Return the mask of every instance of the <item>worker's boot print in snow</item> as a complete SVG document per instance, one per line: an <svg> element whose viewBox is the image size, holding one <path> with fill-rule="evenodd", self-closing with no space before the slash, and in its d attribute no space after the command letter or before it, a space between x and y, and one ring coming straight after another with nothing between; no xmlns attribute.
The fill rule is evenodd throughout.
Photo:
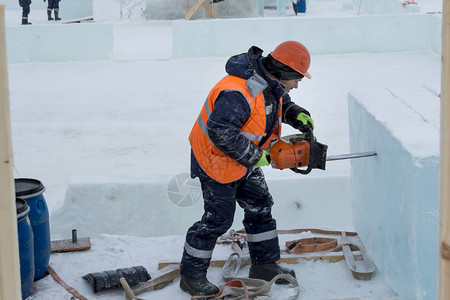
<svg viewBox="0 0 450 300"><path fill-rule="evenodd" d="M280 266L275 263L270 263L266 264L256 265L252 264L249 273L249 278L260 279L268 281L272 280L276 276L280 274L288 274L296 278L295 271L289 268L285 268ZM284 279L279 279L274 283L279 284L288 284L289 282Z"/></svg>

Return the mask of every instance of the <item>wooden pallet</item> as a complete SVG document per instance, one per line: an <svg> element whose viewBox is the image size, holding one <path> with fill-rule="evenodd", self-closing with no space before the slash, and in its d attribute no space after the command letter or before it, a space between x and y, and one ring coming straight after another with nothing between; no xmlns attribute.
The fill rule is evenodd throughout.
<svg viewBox="0 0 450 300"><path fill-rule="evenodd" d="M51 241L51 253L58 253L65 252L80 251L87 250L91 248L90 241L90 237L85 237L87 238L79 238L75 244L72 240L72 239L61 240L57 240Z"/></svg>

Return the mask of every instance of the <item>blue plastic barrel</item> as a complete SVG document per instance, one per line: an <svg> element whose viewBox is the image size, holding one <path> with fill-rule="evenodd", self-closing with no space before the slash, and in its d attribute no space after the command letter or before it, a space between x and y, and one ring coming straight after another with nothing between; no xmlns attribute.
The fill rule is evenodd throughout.
<svg viewBox="0 0 450 300"><path fill-rule="evenodd" d="M48 208L47 207L46 202L43 196L45 189L44 185L38 179L23 178L15 179L15 185L16 197L19 197L25 200L30 208L30 211L28 216L30 220L34 238L34 258L35 270L34 281L41 279L46 275L50 257L51 249L49 218Z"/></svg>
<svg viewBox="0 0 450 300"><path fill-rule="evenodd" d="M297 12L300 13L305 13L306 11L306 0L297 0Z"/></svg>
<svg viewBox="0 0 450 300"><path fill-rule="evenodd" d="M31 224L28 216L30 209L25 200L20 198L16 198L16 207L18 230L19 257L20 259L20 267L21 287L22 299L26 299L30 295L34 278L34 255L33 234Z"/></svg>

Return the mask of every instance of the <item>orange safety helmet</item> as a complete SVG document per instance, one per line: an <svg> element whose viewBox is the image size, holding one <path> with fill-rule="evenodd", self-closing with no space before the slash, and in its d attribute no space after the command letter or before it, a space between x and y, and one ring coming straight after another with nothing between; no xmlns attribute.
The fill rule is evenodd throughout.
<svg viewBox="0 0 450 300"><path fill-rule="evenodd" d="M288 66L294 70L310 79L311 79L311 75L307 72L310 66L310 54L306 47L302 44L298 42L294 41L286 41L277 46L270 54L274 59Z"/></svg>

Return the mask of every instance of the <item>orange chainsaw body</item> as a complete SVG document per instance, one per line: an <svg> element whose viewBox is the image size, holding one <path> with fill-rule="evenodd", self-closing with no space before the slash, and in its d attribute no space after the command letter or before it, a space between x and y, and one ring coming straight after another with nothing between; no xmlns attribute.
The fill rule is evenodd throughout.
<svg viewBox="0 0 450 300"><path fill-rule="evenodd" d="M275 143L272 146L270 153L272 167L279 169L293 168L300 167L304 167L308 166L309 161L310 149L310 143L306 141L292 142L287 142L280 140Z"/></svg>
<svg viewBox="0 0 450 300"><path fill-rule="evenodd" d="M308 134L296 134L284 137L272 144L270 149L271 167L278 169L284 169L288 168L297 173L307 174L314 168L325 170L327 150L327 146L316 141L311 130Z"/></svg>

